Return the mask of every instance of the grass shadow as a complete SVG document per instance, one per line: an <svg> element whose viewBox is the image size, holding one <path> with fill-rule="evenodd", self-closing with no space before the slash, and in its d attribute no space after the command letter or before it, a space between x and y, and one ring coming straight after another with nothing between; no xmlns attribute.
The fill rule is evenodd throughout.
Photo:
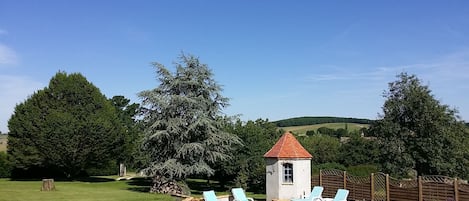
<svg viewBox="0 0 469 201"><path fill-rule="evenodd" d="M99 177L91 176L89 177L82 177L73 179L73 181L87 182L92 183L110 182L115 181L115 179Z"/></svg>
<svg viewBox="0 0 469 201"><path fill-rule="evenodd" d="M86 182L93 183L104 182L108 182L115 181L114 179L99 177L92 176L88 177L84 177L72 178L54 177L45 177L41 178L37 177L33 178L10 178L10 181L41 181L44 179L54 179L54 181L73 181Z"/></svg>
<svg viewBox="0 0 469 201"><path fill-rule="evenodd" d="M223 186L219 183L217 182L204 180L198 179L188 179L186 182L188 186L191 190L191 194L202 194L203 191L212 190L216 191L217 192L226 192L228 193L229 188L225 186Z"/></svg>
<svg viewBox="0 0 469 201"><path fill-rule="evenodd" d="M134 178L132 179L127 181L127 185L131 186L126 189L128 190L136 192L141 192L148 193L152 184L152 179L150 178Z"/></svg>

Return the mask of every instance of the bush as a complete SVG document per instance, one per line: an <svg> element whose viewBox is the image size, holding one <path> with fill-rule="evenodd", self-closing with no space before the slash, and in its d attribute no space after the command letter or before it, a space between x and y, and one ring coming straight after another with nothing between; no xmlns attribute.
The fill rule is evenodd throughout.
<svg viewBox="0 0 469 201"><path fill-rule="evenodd" d="M119 171L119 167L117 164L115 160L112 160L105 164L104 164L100 167L94 168L90 168L86 169L86 173L90 176L102 176L113 175L117 175Z"/></svg>
<svg viewBox="0 0 469 201"><path fill-rule="evenodd" d="M321 170L331 169L344 170L345 172L346 168L342 164L336 163L322 163L324 164L314 165L312 167L312 174L319 174L320 169Z"/></svg>
<svg viewBox="0 0 469 201"><path fill-rule="evenodd" d="M347 170L348 174L355 175L353 176L358 176L362 177L369 176L372 174L370 173L375 173L379 171L377 166L375 165L367 164L363 164L365 165L360 165L352 166L348 167Z"/></svg>
<svg viewBox="0 0 469 201"><path fill-rule="evenodd" d="M11 176L11 172L12 168L10 163L9 162L7 158L7 154L4 152L0 152L0 178L7 178Z"/></svg>

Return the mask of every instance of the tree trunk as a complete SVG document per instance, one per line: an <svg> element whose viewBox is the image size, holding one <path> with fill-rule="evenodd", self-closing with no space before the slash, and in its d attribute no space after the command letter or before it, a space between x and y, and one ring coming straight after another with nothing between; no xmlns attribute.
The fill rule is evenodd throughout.
<svg viewBox="0 0 469 201"><path fill-rule="evenodd" d="M42 186L41 191L51 191L55 190L54 179L44 179L42 180L43 182Z"/></svg>

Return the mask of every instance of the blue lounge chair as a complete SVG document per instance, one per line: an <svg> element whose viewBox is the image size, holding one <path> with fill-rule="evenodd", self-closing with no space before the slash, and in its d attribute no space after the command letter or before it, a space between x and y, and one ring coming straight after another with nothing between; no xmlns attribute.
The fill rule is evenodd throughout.
<svg viewBox="0 0 469 201"><path fill-rule="evenodd" d="M311 190L311 194L307 197L302 199L292 199L292 201L311 201L320 200L321 197L322 199L322 193L324 188L321 186L314 186L312 192Z"/></svg>
<svg viewBox="0 0 469 201"><path fill-rule="evenodd" d="M218 201L214 191L212 190L208 191L204 191L203 193L203 196L205 201Z"/></svg>
<svg viewBox="0 0 469 201"><path fill-rule="evenodd" d="M253 198L250 198L246 197L244 190L241 188L233 188L231 191L234 198L234 200L232 201L254 201Z"/></svg>
<svg viewBox="0 0 469 201"><path fill-rule="evenodd" d="M345 189L339 189L336 194L334 198L333 199L331 198L325 198L319 200L326 201L347 201L347 196L348 198L349 191Z"/></svg>

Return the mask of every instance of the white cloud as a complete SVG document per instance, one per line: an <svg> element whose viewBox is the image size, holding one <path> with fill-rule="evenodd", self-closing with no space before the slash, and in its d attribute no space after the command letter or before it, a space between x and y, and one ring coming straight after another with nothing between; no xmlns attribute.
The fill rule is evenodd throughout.
<svg viewBox="0 0 469 201"><path fill-rule="evenodd" d="M358 80L369 81L392 81L395 76L401 72L407 72L410 74L415 74L424 81L437 80L453 81L458 80L462 80L469 81L469 50L462 50L464 51L455 52L450 54L444 55L439 58L429 61L421 63L407 64L396 66L389 66L350 70L350 67L338 67L334 68L333 72L324 74L316 74L307 78L310 81L338 81L342 80L347 81L354 81Z"/></svg>
<svg viewBox="0 0 469 201"><path fill-rule="evenodd" d="M362 97L362 99L370 99L377 95L367 96L387 89L386 84L397 79L395 76L402 72L406 72L410 74L414 74L421 80L423 85L428 85L437 99L441 99L443 104L457 107L463 119L469 120L469 105L465 102L469 97L465 93L468 88L467 84L469 81L469 49L466 49L430 59L424 62L394 66L380 67L372 67L360 69L352 69L346 66L333 68L327 73L317 74L307 77L306 80L314 83L313 86L334 86L338 89L346 89ZM347 95L345 96L351 99L352 95Z"/></svg>
<svg viewBox="0 0 469 201"><path fill-rule="evenodd" d="M0 97L2 97L0 111L0 131L4 132L8 132L7 125L8 121L14 111L15 106L20 103L24 101L37 90L44 87L45 85L39 82L33 80L28 77L20 76L0 75Z"/></svg>
<svg viewBox="0 0 469 201"><path fill-rule="evenodd" d="M0 44L0 65L5 64L15 64L18 62L18 58L16 52L7 46L2 44Z"/></svg>

